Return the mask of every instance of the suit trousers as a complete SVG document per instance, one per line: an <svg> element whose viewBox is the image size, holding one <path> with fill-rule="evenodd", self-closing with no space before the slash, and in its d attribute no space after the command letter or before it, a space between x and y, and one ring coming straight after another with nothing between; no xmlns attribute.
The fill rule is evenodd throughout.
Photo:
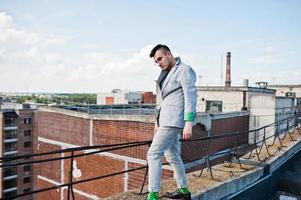
<svg viewBox="0 0 301 200"><path fill-rule="evenodd" d="M174 177L176 181L178 188L187 187L187 183L184 164L183 163L180 154L180 144L179 139L182 132L182 128L170 127L159 127L154 137L151 145L148 151L147 158L149 167L149 171L148 180L149 178L148 190L151 192L159 192L160 188L160 182L162 171L162 160L163 154L169 163L173 169L174 173Z"/></svg>

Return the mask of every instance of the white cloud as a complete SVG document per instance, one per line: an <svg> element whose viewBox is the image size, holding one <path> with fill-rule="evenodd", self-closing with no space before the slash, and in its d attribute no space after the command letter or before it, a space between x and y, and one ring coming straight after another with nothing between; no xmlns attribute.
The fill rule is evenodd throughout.
<svg viewBox="0 0 301 200"><path fill-rule="evenodd" d="M299 78L301 73L293 70L286 70L282 71L255 71L251 73L240 74L236 74L236 75L232 77L235 82L234 86L236 84L241 85L243 79L249 79L251 85L255 86L255 82L262 81L268 82L268 84L300 84Z"/></svg>
<svg viewBox="0 0 301 200"><path fill-rule="evenodd" d="M293 75L296 76L300 76L301 74L300 72L294 72Z"/></svg>
<svg viewBox="0 0 301 200"><path fill-rule="evenodd" d="M275 53L277 52L277 49L271 46L267 46L265 50L267 53L272 53L270 54Z"/></svg>
<svg viewBox="0 0 301 200"><path fill-rule="evenodd" d="M153 80L156 79L158 67L154 67L148 55L152 45L145 46L139 51L126 58L122 58L118 56L98 51L73 55L63 51L58 51L61 45L70 41L68 38L57 36L42 34L26 30L22 30L15 28L11 17L5 13L0 13L0 25L1 29L0 36L0 55L1 59L0 61L1 79L8 83L7 86L0 86L0 90L21 90L22 86L15 83L13 79L8 77L14 77L18 79L20 83L31 84L32 90L41 90L47 88L48 91L78 91L82 90L87 91L101 91L110 90L114 88L129 89L154 90L155 85ZM84 46L92 49L98 47L92 44Z"/></svg>
<svg viewBox="0 0 301 200"><path fill-rule="evenodd" d="M59 54L51 53L49 53L45 55L45 59L46 63L52 64L65 63L72 61L70 59L70 58L67 57L63 55Z"/></svg>
<svg viewBox="0 0 301 200"><path fill-rule="evenodd" d="M131 56L125 57L121 57L118 55L109 54L102 51L96 51L98 46L93 44L86 44L82 46L84 53L75 54L71 54L66 51L59 51L61 46L68 42L73 42L68 38L59 36L42 34L26 30L21 30L14 27L12 19L9 15L2 13L0 23L0 27L5 27L0 34L0 58L0 70L5 72L0 74L0 78L7 81L6 82L13 87L9 87L0 86L0 90L21 90L22 87L9 78L17 74L19 81L25 84L31 85L32 90L41 91L45 90L50 91L73 91L77 92L84 91L91 91L95 92L108 91L114 88L137 90L155 90L155 81L160 72L160 68L153 63L149 56L149 52L154 45L147 45L138 50L127 50L133 52ZM197 69L201 65L203 69L206 64L202 64L202 58L193 54L183 54L175 52L175 56L180 55L183 61L191 65ZM208 68L206 76L208 80L212 80L210 72L212 70ZM94 50L87 53L87 49Z"/></svg>
<svg viewBox="0 0 301 200"><path fill-rule="evenodd" d="M47 79L52 79L59 80L56 78L65 78L65 77L67 73L66 66L64 64L60 63L61 64L49 64L44 67L42 72L42 76Z"/></svg>
<svg viewBox="0 0 301 200"><path fill-rule="evenodd" d="M0 63L1 68L5 68L5 74L11 74L16 71L29 70L35 68L42 67L40 61L45 57L45 53L43 54L41 53L41 49L48 41L52 37L46 37L41 34L35 32L24 30L20 30L15 28L13 24L11 16L10 16L3 12L0 12L0 25L1 29L0 34L1 58Z"/></svg>
<svg viewBox="0 0 301 200"><path fill-rule="evenodd" d="M8 15L4 12L0 12L0 30L3 29L9 29L13 27L13 24L11 16Z"/></svg>
<svg viewBox="0 0 301 200"><path fill-rule="evenodd" d="M68 51L61 51L61 45L71 41L67 38L59 36L47 35L22 29L18 29L14 27L12 17L2 12L0 15L0 25L1 29L0 36L0 78L8 84L0 86L0 90L9 91L20 91L24 90L24 85L28 85L33 91L72 91L76 92L85 91L92 91L97 92L104 91L108 91L114 88L129 89L133 90L137 89L144 90L154 90L155 86L154 80L158 77L159 68L154 66L148 55L153 45L147 45L126 58L98 51L94 51L87 53L70 54ZM96 49L97 45L89 45L84 46L89 48ZM19 83L14 82L17 78Z"/></svg>
<svg viewBox="0 0 301 200"><path fill-rule="evenodd" d="M144 47L138 52L127 58L121 59L116 56L108 54L94 52L89 54L84 55L79 61L83 64L71 72L71 79L77 81L83 81L81 80L91 81L96 80L104 86L101 90L109 90L117 87L123 89L131 89L138 88L141 90L144 88L153 89L154 84L153 80L156 79L156 73L159 68L154 66L148 56L149 51L152 46L149 45Z"/></svg>
<svg viewBox="0 0 301 200"><path fill-rule="evenodd" d="M66 10L62 11L58 13L56 13L56 16L59 18L72 17L78 14L79 13L75 10Z"/></svg>
<svg viewBox="0 0 301 200"><path fill-rule="evenodd" d="M46 45L50 45L61 44L67 43L70 39L68 38L62 37L48 36L46 39Z"/></svg>
<svg viewBox="0 0 301 200"><path fill-rule="evenodd" d="M155 82L160 72L160 68L153 63L149 56L149 52L154 45L147 45L138 50L132 49L127 49L126 54L132 51L131 55L126 57L107 53L100 49L98 45L92 43L83 45L72 43L72 37L65 37L54 35L43 34L23 29L17 29L14 25L12 17L2 11L0 13L0 79L7 84L0 85L0 91L24 91L26 85L31 91L72 92L94 92L109 91L114 88L137 90L155 90ZM192 53L174 52L175 56L180 55L183 61L193 67L198 75L202 75L201 85L220 85L220 59L200 56ZM251 63L272 64L279 62L279 53L277 49L271 46L267 46L264 50L264 54L251 59ZM272 74L264 72L256 72L246 76L254 80L267 80ZM287 78L274 74L275 79ZM290 73L297 79L300 73ZM235 71L233 71L233 77L235 77ZM80 49L70 49L75 47ZM125 50L121 49L118 52Z"/></svg>
<svg viewBox="0 0 301 200"><path fill-rule="evenodd" d="M281 55L277 48L274 47L270 45L264 49L264 54L256 57L251 58L250 61L251 64L276 64L280 62L281 60Z"/></svg>
<svg viewBox="0 0 301 200"><path fill-rule="evenodd" d="M83 43L82 48L87 49L94 49L99 48L99 45L95 44L94 44L88 43L90 44L84 44Z"/></svg>
<svg viewBox="0 0 301 200"><path fill-rule="evenodd" d="M277 56L269 55L264 55L266 56L261 56L255 57L250 60L251 63L256 64L273 64L278 63L279 58L278 60Z"/></svg>

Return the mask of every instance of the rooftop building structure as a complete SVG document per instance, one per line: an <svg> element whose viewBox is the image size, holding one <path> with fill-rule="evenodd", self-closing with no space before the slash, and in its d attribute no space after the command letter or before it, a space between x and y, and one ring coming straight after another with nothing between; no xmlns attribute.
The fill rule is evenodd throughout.
<svg viewBox="0 0 301 200"><path fill-rule="evenodd" d="M155 94L154 96L152 92L136 92L125 90L115 89L108 93L98 93L97 96L97 104L100 105L105 105L124 104L138 104L142 103L149 104L154 104L155 102Z"/></svg>
<svg viewBox="0 0 301 200"><path fill-rule="evenodd" d="M301 98L301 85L267 85L267 89L268 88L276 90L276 96L289 96L299 98Z"/></svg>
<svg viewBox="0 0 301 200"><path fill-rule="evenodd" d="M102 145L119 144L129 142L148 141L152 140L155 117L154 113L150 115L136 114L103 114L84 112L79 112L75 110L45 106L38 106L38 119L37 145L35 153L40 153L84 146ZM146 157L148 145L144 145L127 149L103 153L99 153L89 156L74 158L73 164L76 168L73 176L73 180L80 181L95 176L104 176L110 173L133 169L133 168L146 166ZM145 169L126 173L74 186L75 198L91 199L105 198L115 194L139 188L143 181ZM201 129L199 125L195 127L193 132L194 138L248 130L249 122L248 112L244 112L221 113L211 114L199 112L197 122L203 122L208 129L207 131ZM37 175L37 189L68 183L69 179L70 160L60 160L39 164L36 169ZM182 143L182 155L186 163L186 170L191 171L198 169L203 161L197 159L206 152L206 146L204 141L190 143ZM57 190L53 190L37 194L37 199L46 199L50 197L54 199L62 199L66 196L68 192L67 188L61 188ZM227 150L229 146L233 145L234 140L229 138L220 142L214 142L211 151ZM172 172L170 166L164 166L163 174L163 178L172 178ZM246 144L248 139L245 135L239 138L239 144ZM60 157L71 155L67 153L62 153ZM91 152L89 151L82 151L78 153Z"/></svg>
<svg viewBox="0 0 301 200"><path fill-rule="evenodd" d="M255 129L275 122L275 90L271 89L257 87L241 86L224 87L222 86L198 86L197 89L197 112L206 112L211 113L222 112L249 111L250 115L249 122L249 129ZM251 144L254 139L255 135L250 135L249 141ZM271 131L270 135L275 134Z"/></svg>
<svg viewBox="0 0 301 200"><path fill-rule="evenodd" d="M35 129L35 111L26 105L23 107L8 109L0 108L0 157L5 158L9 158L13 156L22 156L33 153L33 136ZM10 166L2 168L0 175L0 181L2 185L0 193L0 198L6 198L31 191L34 187L33 170L31 165L20 165L18 166ZM2 163L3 165L16 163L19 161L13 160L15 161L5 161ZM28 196L19 198L17 199L24 200L31 199L32 195ZM27 161L31 160L30 158L19 160L21 161L25 160Z"/></svg>

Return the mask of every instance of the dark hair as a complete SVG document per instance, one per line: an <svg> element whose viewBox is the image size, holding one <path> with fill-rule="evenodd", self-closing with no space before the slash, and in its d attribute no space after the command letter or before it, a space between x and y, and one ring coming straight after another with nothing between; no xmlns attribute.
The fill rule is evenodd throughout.
<svg viewBox="0 0 301 200"><path fill-rule="evenodd" d="M155 46L151 51L149 57L150 55L150 58L154 57L154 56L157 51L157 50L162 49L169 51L170 51L169 47L165 45L161 44L159 44Z"/></svg>

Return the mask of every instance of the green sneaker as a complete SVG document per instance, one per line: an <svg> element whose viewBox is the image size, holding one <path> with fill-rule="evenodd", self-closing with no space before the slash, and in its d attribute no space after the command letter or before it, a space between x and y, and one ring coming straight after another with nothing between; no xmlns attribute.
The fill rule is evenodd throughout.
<svg viewBox="0 0 301 200"><path fill-rule="evenodd" d="M149 194L147 200L159 200L158 192L149 192Z"/></svg>
<svg viewBox="0 0 301 200"><path fill-rule="evenodd" d="M179 193L186 194L190 193L189 189L187 188L180 188L178 189Z"/></svg>

